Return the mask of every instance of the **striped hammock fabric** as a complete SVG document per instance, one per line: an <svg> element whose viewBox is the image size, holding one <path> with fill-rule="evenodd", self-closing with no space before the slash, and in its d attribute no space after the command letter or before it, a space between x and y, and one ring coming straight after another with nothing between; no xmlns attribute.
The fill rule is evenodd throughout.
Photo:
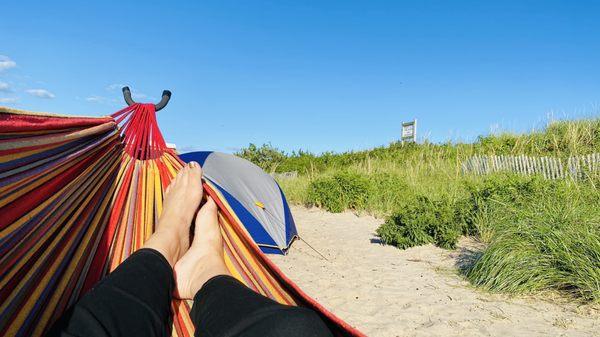
<svg viewBox="0 0 600 337"><path fill-rule="evenodd" d="M35 113L0 107L0 336L41 336L67 308L73 304L102 277L114 269L150 237L162 209L163 192L183 164L173 149L168 149L157 124L154 104L135 104L107 117L77 117ZM214 186L206 182L203 189L217 202L225 249L225 261L232 274L250 288L283 304L306 306L316 310L337 336L359 336L363 335L329 312L303 292L278 269L259 249L225 199ZM189 316L192 302L175 300L171 303L174 314L172 336L193 336L194 328Z"/></svg>

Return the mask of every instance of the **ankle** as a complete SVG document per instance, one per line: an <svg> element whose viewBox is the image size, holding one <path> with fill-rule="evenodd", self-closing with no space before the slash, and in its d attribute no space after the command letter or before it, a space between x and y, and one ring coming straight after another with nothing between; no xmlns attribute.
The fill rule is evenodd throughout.
<svg viewBox="0 0 600 337"><path fill-rule="evenodd" d="M197 277L193 279L190 285L191 289L190 292L192 297L211 279L217 276L222 276L224 275L231 276L231 274L227 268L223 260L220 261L218 260L207 261L203 260L204 265L201 271Z"/></svg>
<svg viewBox="0 0 600 337"><path fill-rule="evenodd" d="M155 250L162 254L167 260L172 268L183 253L182 248L181 236L172 230L164 230L153 233L152 235L146 242L142 248L150 248Z"/></svg>
<svg viewBox="0 0 600 337"><path fill-rule="evenodd" d="M163 230L172 230L181 231L185 230L189 231L189 227L192 222L192 218L183 215L178 213L170 214L163 213L159 219L156 228L156 232Z"/></svg>

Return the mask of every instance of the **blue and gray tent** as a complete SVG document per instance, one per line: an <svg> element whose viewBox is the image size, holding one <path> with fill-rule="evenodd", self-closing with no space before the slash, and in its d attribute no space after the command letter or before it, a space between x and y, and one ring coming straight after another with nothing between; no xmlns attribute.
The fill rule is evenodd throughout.
<svg viewBox="0 0 600 337"><path fill-rule="evenodd" d="M236 156L218 152L202 151L182 154L180 158L185 162L196 161L202 166L204 178L215 184L246 228L248 232L264 253L285 254L291 243L298 235L292 215L285 197L278 183L268 174L259 167L251 162Z"/></svg>

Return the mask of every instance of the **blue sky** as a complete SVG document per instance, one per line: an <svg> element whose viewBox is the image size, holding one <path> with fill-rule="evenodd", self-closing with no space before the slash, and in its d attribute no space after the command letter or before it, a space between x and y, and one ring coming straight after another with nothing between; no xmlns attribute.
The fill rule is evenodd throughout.
<svg viewBox="0 0 600 337"><path fill-rule="evenodd" d="M401 121L418 118L420 136L436 141L469 139L497 128L519 131L542 127L552 114L555 118L598 116L600 109L600 5L597 1L323 1L99 1L95 4L70 1L12 1L4 3L0 31L0 104L22 109L102 116L123 107L120 85L129 85L139 101L157 101L163 88L173 91L173 100L158 116L166 140L177 144L179 150L201 149L231 152L249 143L269 143L286 150L303 148L312 151L363 149L398 140Z"/></svg>

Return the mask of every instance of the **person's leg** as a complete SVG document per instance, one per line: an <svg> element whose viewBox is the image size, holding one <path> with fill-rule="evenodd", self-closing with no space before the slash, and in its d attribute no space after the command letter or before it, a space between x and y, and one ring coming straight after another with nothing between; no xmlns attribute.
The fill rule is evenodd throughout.
<svg viewBox="0 0 600 337"><path fill-rule="evenodd" d="M168 262L162 254L153 249L141 249L130 256L109 275L103 279L86 294L53 325L47 336L170 336L171 315L170 306L174 286L172 270Z"/></svg>
<svg viewBox="0 0 600 337"><path fill-rule="evenodd" d="M194 299L191 317L196 329L196 336L324 336L332 336L325 324L315 312L307 308L284 306L249 289L230 275L223 258L223 242L217 218L217 208L213 200L209 198L207 202L198 213L196 220L195 237L188 251L175 265L176 293L180 298Z"/></svg>
<svg viewBox="0 0 600 337"><path fill-rule="evenodd" d="M86 294L65 314L55 324L47 334L53 336L169 336L171 332L171 313L170 306L173 291L175 287L172 266L189 247L189 230L191 222L202 198L201 169L197 163L190 163L183 168L169 186L166 191L163 210L155 232L147 241L142 249L134 253Z"/></svg>
<svg viewBox="0 0 600 337"><path fill-rule="evenodd" d="M294 336L333 336L326 325L314 311L303 307L286 306L278 303L251 290L233 277L225 275L219 275L208 280L194 297L194 303L191 313L191 317L196 327L196 336L267 336Z"/></svg>

